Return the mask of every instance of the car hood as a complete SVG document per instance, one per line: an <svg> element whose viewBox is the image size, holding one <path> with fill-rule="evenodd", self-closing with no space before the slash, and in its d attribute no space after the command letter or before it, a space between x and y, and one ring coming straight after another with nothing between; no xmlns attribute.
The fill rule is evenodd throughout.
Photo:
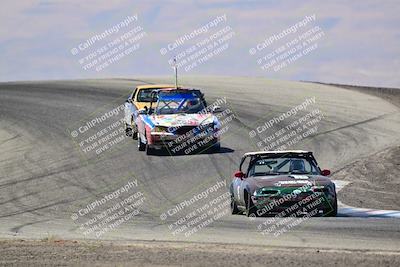
<svg viewBox="0 0 400 267"><path fill-rule="evenodd" d="M317 185L329 185L333 182L327 177L319 175L277 175L275 176L268 176L252 177L248 178L248 182L256 188L269 187L300 187L306 185L312 186Z"/></svg>
<svg viewBox="0 0 400 267"><path fill-rule="evenodd" d="M173 127L186 126L199 126L200 124L204 125L212 123L214 120L214 115L212 114L183 114L178 114L155 115L150 116L150 117L152 121L155 126Z"/></svg>
<svg viewBox="0 0 400 267"><path fill-rule="evenodd" d="M145 108L145 106L148 107L150 106L150 102L134 102L134 104L136 107L136 109L140 110Z"/></svg>

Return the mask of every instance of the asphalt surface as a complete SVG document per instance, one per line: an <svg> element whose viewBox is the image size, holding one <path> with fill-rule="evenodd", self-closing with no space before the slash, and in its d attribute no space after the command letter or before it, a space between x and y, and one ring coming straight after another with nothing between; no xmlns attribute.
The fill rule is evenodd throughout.
<svg viewBox="0 0 400 267"><path fill-rule="evenodd" d="M400 225L398 219L341 217L331 218L309 218L279 234L261 234L269 218L256 218L252 220L243 216L231 216L225 207L216 212L222 215L196 233L188 235L173 233L178 220L227 191L233 172L237 169L241 155L247 151L262 150L256 144L263 138L278 131L312 110L319 110L324 116L317 124L317 131L287 148L313 151L321 167L332 170L333 174L349 164L364 157L398 145L400 133L400 119L398 107L378 97L336 87L307 83L274 81L258 78L206 77L189 77L180 81L185 85L202 88L209 103L224 97L227 103L222 109L232 111L234 116L227 124L226 132L222 137L222 153L206 153L168 156L168 154L149 156L137 150L135 141L129 138L118 141L98 155L93 150L87 153L82 151L79 142L91 136L86 132L75 138L71 136L72 132L96 117L100 117L123 103L130 92L137 84L167 82L167 78L152 78L134 80L124 79L1 83L0 91L0 237L39 239L53 236L63 239L96 239L129 242L140 240L207 242L258 245L283 247L381 251L398 251L400 246ZM89 204L126 185L130 181L137 181L137 185L130 192L141 192L145 197L139 213L127 221L100 235L84 233L83 223L113 206L123 198L110 200L82 216L78 213ZM314 97L316 102L297 114L280 122L258 136L251 139L249 132L273 118ZM217 183L226 184L207 198L195 202L170 216L168 212L178 204L206 190ZM122 117L122 112L91 129L94 133Z"/></svg>

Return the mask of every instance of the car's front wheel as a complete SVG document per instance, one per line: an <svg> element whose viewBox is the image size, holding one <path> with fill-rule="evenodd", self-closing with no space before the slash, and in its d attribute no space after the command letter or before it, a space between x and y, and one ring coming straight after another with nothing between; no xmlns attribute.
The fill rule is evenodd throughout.
<svg viewBox="0 0 400 267"><path fill-rule="evenodd" d="M125 132L126 136L132 136L132 130L130 126L126 123L125 124Z"/></svg>
<svg viewBox="0 0 400 267"><path fill-rule="evenodd" d="M239 213L240 211L237 206L236 202L233 196L231 196L231 214L233 214L234 215Z"/></svg>
<svg viewBox="0 0 400 267"><path fill-rule="evenodd" d="M131 122L131 133L132 139L136 140L138 137L138 132L137 127L132 117Z"/></svg>
<svg viewBox="0 0 400 267"><path fill-rule="evenodd" d="M146 143L145 145L141 140L140 136L138 134L137 141L137 146L139 151L145 151L146 147Z"/></svg>
<svg viewBox="0 0 400 267"><path fill-rule="evenodd" d="M245 214L248 217L256 217L257 213L257 209L253 203L252 199L250 194L246 193L245 195L247 195L246 207Z"/></svg>

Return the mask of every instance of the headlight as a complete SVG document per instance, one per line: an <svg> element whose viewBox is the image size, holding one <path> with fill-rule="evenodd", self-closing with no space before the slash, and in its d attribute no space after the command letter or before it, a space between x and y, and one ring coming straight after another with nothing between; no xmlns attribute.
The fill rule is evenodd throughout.
<svg viewBox="0 0 400 267"><path fill-rule="evenodd" d="M152 132L163 133L169 132L168 131L168 127L160 126L155 126L153 130L152 128Z"/></svg>

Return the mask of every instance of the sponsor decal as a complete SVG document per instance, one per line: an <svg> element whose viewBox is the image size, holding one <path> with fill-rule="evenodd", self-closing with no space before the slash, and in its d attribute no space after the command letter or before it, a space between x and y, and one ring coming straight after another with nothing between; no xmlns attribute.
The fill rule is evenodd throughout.
<svg viewBox="0 0 400 267"><path fill-rule="evenodd" d="M310 185L311 187L312 183L308 181L295 180L297 181L281 181L274 184L275 186L290 185L304 184L309 185Z"/></svg>

